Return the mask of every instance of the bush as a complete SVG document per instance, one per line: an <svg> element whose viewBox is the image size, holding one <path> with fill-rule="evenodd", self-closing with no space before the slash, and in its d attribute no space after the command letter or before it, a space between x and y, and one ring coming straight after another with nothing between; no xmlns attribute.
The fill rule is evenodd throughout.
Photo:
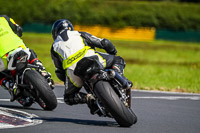
<svg viewBox="0 0 200 133"><path fill-rule="evenodd" d="M200 5L196 4L181 3L173 2L150 2L128 1L110 1L102 0L104 1L92 0L54 0L22 0L18 1L14 0L5 1L1 0L0 5L3 5L0 10L1 14L6 14L14 19L18 23L22 25L29 23L38 22L48 24L52 24L56 19L66 18L70 20L73 24L86 25L99 25L117 27L131 26L140 27L153 27L161 29L182 30L200 30Z"/></svg>

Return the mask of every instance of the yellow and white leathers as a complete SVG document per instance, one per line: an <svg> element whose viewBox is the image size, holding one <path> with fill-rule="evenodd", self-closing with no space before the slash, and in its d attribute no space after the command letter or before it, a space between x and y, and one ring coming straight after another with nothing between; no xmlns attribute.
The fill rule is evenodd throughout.
<svg viewBox="0 0 200 133"><path fill-rule="evenodd" d="M83 83L81 79L73 73L78 61L85 57L96 55L97 55L101 64L105 67L106 67L106 60L101 57L97 52L96 54L93 48L92 50L90 46L86 46L81 35L78 31L73 31L67 30L66 35L67 33L68 38L67 41L64 41L61 36L58 36L54 42L52 47L55 52L62 58L62 66L65 71L66 69L66 74L70 81L71 83L72 81L73 85L79 88L82 87Z"/></svg>

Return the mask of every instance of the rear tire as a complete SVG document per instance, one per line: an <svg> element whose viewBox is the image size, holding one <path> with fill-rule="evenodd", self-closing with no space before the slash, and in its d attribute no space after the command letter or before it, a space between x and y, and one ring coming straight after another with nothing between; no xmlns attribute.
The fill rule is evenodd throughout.
<svg viewBox="0 0 200 133"><path fill-rule="evenodd" d="M39 97L44 102L45 106L43 106L39 103L40 106L45 110L52 110L56 108L57 106L57 100L55 95L53 91L48 84L44 77L40 75L37 71L31 69L31 70L26 71L24 75L24 79L26 83L27 80L33 87L34 88L37 90Z"/></svg>
<svg viewBox="0 0 200 133"><path fill-rule="evenodd" d="M125 127L129 127L137 122L137 118L133 111L129 108L125 106L123 102L120 100L118 96L113 89L109 83L105 81L100 81L95 84L95 87L94 91L96 95L100 100L105 108L105 109L109 111L120 126Z"/></svg>

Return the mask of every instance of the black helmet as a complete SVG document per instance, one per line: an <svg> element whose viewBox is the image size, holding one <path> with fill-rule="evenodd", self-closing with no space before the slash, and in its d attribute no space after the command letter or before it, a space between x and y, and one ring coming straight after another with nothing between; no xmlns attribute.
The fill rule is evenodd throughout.
<svg viewBox="0 0 200 133"><path fill-rule="evenodd" d="M62 19L55 21L52 27L52 35L54 40L55 40L58 34L61 30L65 30L64 29L73 31L73 26L71 22L65 19Z"/></svg>

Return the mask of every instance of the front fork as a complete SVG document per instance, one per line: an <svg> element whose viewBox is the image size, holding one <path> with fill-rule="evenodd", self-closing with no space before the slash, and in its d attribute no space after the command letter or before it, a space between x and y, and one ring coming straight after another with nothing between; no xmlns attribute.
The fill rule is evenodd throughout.
<svg viewBox="0 0 200 133"><path fill-rule="evenodd" d="M108 76L109 78L114 80L117 84L113 86L117 92L120 98L124 103L126 106L130 108L131 106L131 90L127 80L120 74L111 69L107 69Z"/></svg>

